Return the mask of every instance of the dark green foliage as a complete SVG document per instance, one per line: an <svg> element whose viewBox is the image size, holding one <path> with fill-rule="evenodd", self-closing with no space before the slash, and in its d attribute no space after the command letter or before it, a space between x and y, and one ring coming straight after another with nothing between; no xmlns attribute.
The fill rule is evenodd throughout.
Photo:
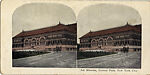
<svg viewBox="0 0 150 75"><path fill-rule="evenodd" d="M94 57L107 55L114 54L116 53L114 52L79 52L81 51L77 52L77 59L82 59Z"/></svg>
<svg viewBox="0 0 150 75"><path fill-rule="evenodd" d="M12 54L12 58L15 59L22 58L26 57L33 56L41 54L49 53L50 52L42 51L13 51Z"/></svg>

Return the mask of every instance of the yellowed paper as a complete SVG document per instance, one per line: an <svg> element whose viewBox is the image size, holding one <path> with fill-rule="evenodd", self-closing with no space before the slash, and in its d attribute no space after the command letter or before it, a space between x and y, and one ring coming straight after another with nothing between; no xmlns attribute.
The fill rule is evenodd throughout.
<svg viewBox="0 0 150 75"><path fill-rule="evenodd" d="M1 4L1 70L2 74L109 74L113 75L124 74L134 74L138 75L143 74L148 74L150 73L149 54L150 53L149 49L150 39L149 35L150 27L149 28L150 22L149 23L150 16L150 3L145 1L142 2L138 1L94 1L84 1L66 0L62 1L56 0L43 0L45 1L39 0L12 0L14 1L8 0L4 0ZM38 67L12 67L12 37L22 31L22 30L21 26L19 29L19 24L15 28L13 25L13 15L15 11L16 10L25 5L32 4L32 3L36 4L40 3L47 4L61 4L71 8L74 13L75 18L69 20L72 23L77 22L77 38L78 44L79 42L79 37L83 36L86 33L92 29L89 28L92 28L96 30L99 30L97 25L95 24L90 26L90 23L87 28L84 29L83 26L79 25L78 26L78 22L81 23L80 18L78 18L84 14L81 13L83 9L90 6L97 5L121 5L125 6L130 7L137 11L141 18L137 23L136 21L135 24L139 24L142 23L142 46L141 51L142 55L141 62L141 67L140 69L122 68L75 68L77 67L71 68L54 68L48 67L44 68ZM40 28L47 27L45 22L43 25L40 26L24 27L25 30L32 30ZM27 22L31 23L31 21L34 25L34 21L33 23L29 18L29 21ZM65 21L64 21L61 19L65 24L66 21L66 25L68 20ZM134 23L133 21L128 22L130 23ZM107 27L104 27L103 29L107 29ZM54 25L57 23L56 22L52 24ZM126 23L120 23L123 25ZM18 21L21 21L19 18L18 19ZM136 15L136 18L139 18L139 16L137 17ZM39 15L35 15L33 16L37 16ZM118 21L118 25L119 27L119 23ZM22 24L22 22L19 23ZM108 27L108 28L112 28L110 27ZM131 13L133 12L128 12ZM84 30L81 29L83 28ZM81 32L83 33L78 33ZM42 24L42 20L41 23ZM44 25L45 23L45 27Z"/></svg>

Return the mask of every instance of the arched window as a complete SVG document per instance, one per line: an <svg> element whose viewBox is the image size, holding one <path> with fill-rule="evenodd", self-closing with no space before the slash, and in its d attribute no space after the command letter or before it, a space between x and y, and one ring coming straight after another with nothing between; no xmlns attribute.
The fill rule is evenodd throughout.
<svg viewBox="0 0 150 75"><path fill-rule="evenodd" d="M103 45L107 45L107 39L104 39L103 41Z"/></svg>
<svg viewBox="0 0 150 75"><path fill-rule="evenodd" d="M45 45L45 40L46 39L42 38L40 40L40 45Z"/></svg>
<svg viewBox="0 0 150 75"><path fill-rule="evenodd" d="M38 37L36 40L36 45L40 45L40 39Z"/></svg>
<svg viewBox="0 0 150 75"><path fill-rule="evenodd" d="M29 41L27 40L25 40L25 46L29 46Z"/></svg>
<svg viewBox="0 0 150 75"><path fill-rule="evenodd" d="M36 40L34 39L32 39L32 46L35 46L36 44Z"/></svg>
<svg viewBox="0 0 150 75"><path fill-rule="evenodd" d="M103 44L103 39L99 39L98 44L100 46L104 45Z"/></svg>
<svg viewBox="0 0 150 75"><path fill-rule="evenodd" d="M94 39L91 41L92 45L93 46L97 46L98 45L98 41Z"/></svg>
<svg viewBox="0 0 150 75"><path fill-rule="evenodd" d="M107 40L107 45L112 45L112 41L113 41L112 37L108 37Z"/></svg>

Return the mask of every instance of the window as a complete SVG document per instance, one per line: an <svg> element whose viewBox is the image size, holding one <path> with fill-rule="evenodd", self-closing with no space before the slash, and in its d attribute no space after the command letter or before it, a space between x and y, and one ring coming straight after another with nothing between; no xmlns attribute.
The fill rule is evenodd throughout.
<svg viewBox="0 0 150 75"><path fill-rule="evenodd" d="M114 40L110 37L107 38L107 43L108 45L112 45L112 40Z"/></svg>
<svg viewBox="0 0 150 75"><path fill-rule="evenodd" d="M98 45L103 45L103 40L101 38L98 43Z"/></svg>
<svg viewBox="0 0 150 75"><path fill-rule="evenodd" d="M29 45L29 41L27 40L25 40L25 46L28 46Z"/></svg>
<svg viewBox="0 0 150 75"><path fill-rule="evenodd" d="M32 46L35 46L36 44L36 40L34 39L32 39Z"/></svg>
<svg viewBox="0 0 150 75"><path fill-rule="evenodd" d="M45 45L45 40L46 39L42 38L40 40L40 45Z"/></svg>
<svg viewBox="0 0 150 75"><path fill-rule="evenodd" d="M97 46L98 45L98 41L96 40L92 40L92 46Z"/></svg>

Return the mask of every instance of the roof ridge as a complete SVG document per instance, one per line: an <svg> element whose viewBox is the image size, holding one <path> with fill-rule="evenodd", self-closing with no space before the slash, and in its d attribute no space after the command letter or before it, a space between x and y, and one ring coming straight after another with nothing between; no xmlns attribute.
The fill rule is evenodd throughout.
<svg viewBox="0 0 150 75"><path fill-rule="evenodd" d="M32 30L27 31L23 31L21 32L15 36L13 37L20 37L24 36L37 35L38 34L50 32L62 30L65 29L66 31L68 27L69 28L66 24L56 24L58 25L46 27ZM70 30L68 31L75 32L74 30Z"/></svg>
<svg viewBox="0 0 150 75"><path fill-rule="evenodd" d="M60 23L61 24L52 25L54 26L49 26L41 28L33 29L34 30L22 31L24 32L28 32L32 31L37 30L45 29L58 26L58 25L69 26L77 24L77 23L68 24L64 24Z"/></svg>
<svg viewBox="0 0 150 75"><path fill-rule="evenodd" d="M122 25L124 26L114 27L110 28L101 30L95 31L94 32L104 31L108 30L115 29L128 26L132 26L133 27L132 25ZM93 31L92 30L92 32L93 32Z"/></svg>
<svg viewBox="0 0 150 75"><path fill-rule="evenodd" d="M36 31L37 30L45 29L58 26L60 24L57 24L57 25L44 27L43 28L39 28L31 30L25 31L24 32ZM65 25L64 24L64 26L65 26Z"/></svg>

